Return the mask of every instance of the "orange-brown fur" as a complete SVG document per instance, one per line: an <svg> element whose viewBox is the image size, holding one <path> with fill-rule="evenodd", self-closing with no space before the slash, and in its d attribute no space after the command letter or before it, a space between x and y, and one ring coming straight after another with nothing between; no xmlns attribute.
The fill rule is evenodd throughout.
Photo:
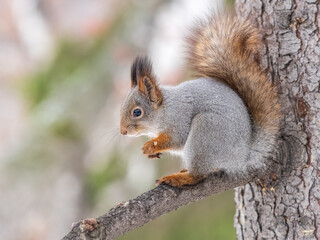
<svg viewBox="0 0 320 240"><path fill-rule="evenodd" d="M142 146L143 154L148 155L154 155L157 153L162 153L162 152L170 150L171 144L171 137L168 135L164 133L160 133L158 136L158 137L151 139L145 143L143 147Z"/></svg>
<svg viewBox="0 0 320 240"><path fill-rule="evenodd" d="M194 185L200 182L205 178L189 174L185 169L183 169L178 173L170 175L163 177L156 181L157 184L165 184L170 185L176 187L180 187L186 185Z"/></svg>

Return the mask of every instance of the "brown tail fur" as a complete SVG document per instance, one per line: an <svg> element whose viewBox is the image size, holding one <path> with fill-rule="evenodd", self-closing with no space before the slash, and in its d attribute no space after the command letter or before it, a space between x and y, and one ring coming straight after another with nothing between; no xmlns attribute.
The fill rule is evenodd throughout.
<svg viewBox="0 0 320 240"><path fill-rule="evenodd" d="M238 19L231 15L219 14L199 23L192 31L192 35L188 38L189 48L189 61L191 68L201 75L217 79L225 83L238 93L246 105L256 130L263 129L269 134L275 136L279 131L279 120L281 115L276 90L272 83L267 79L266 75L259 65L255 58L261 45L261 37L258 30L249 23L249 21Z"/></svg>

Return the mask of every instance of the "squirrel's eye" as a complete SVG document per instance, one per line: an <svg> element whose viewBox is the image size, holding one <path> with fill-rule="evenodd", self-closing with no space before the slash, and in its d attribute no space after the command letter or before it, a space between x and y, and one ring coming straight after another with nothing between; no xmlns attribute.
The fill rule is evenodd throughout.
<svg viewBox="0 0 320 240"><path fill-rule="evenodd" d="M142 114L142 110L139 108L135 108L137 109L134 109L132 113L133 117L137 118L141 116Z"/></svg>

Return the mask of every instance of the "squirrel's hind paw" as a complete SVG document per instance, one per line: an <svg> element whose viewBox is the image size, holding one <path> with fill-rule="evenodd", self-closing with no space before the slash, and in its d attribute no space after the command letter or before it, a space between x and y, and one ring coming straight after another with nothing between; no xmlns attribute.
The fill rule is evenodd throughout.
<svg viewBox="0 0 320 240"><path fill-rule="evenodd" d="M200 182L204 179L204 177L192 175L183 169L183 170L178 173L163 177L156 181L157 184L164 184L176 187L180 187L188 185L194 185Z"/></svg>

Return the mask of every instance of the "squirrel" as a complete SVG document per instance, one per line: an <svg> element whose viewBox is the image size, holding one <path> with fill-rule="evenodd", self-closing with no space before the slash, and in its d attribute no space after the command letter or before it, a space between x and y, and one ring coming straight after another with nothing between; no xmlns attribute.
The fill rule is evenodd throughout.
<svg viewBox="0 0 320 240"><path fill-rule="evenodd" d="M188 57L189 68L197 73L200 78L181 83L176 86L160 86L152 69L152 63L148 57L137 57L131 67L131 88L121 107L120 134L134 136L146 135L151 138L142 148L143 153L150 158L160 158L161 153L168 151L181 153L186 168L175 174L160 178L156 183L180 187L187 185L194 185L202 181L211 174L218 172L231 176L245 176L269 169L268 161L276 143L280 128L281 111L276 89L273 84L269 81L265 71L259 67L259 49L262 44L262 38L258 29L251 24L248 20L240 19L231 14L218 14L199 21L191 31L191 35L187 39Z"/></svg>

